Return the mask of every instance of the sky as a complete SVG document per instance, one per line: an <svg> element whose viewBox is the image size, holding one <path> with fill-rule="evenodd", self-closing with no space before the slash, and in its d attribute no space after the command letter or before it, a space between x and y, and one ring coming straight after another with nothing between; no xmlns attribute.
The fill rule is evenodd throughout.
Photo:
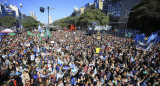
<svg viewBox="0 0 160 86"><path fill-rule="evenodd" d="M40 7L48 8L47 7L49 6L51 8L55 8L52 10L50 10L50 16L52 16L52 21L54 21L58 19L64 18L65 17L70 16L70 15L73 11L73 10L76 5L79 9L80 8L86 4L88 3L92 3L95 1L93 0L8 0L9 4L16 5L22 13L27 14L25 15L29 15L30 11L34 11L36 15L38 21L42 21L40 22L47 24L48 20L48 13L47 8L44 13L41 13L40 11ZM2 3L7 0L0 0L0 3ZM20 4L24 5L21 7L18 5Z"/></svg>

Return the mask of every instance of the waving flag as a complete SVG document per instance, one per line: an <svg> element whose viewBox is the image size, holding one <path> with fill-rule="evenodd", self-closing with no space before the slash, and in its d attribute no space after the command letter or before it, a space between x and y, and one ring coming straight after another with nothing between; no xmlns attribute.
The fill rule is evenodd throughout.
<svg viewBox="0 0 160 86"><path fill-rule="evenodd" d="M137 49L142 50L146 50L146 51L150 50L150 49L155 42L158 42L155 40L158 40L157 36L158 38L158 34L156 33L153 34L153 32L147 39L145 36L145 34L139 34L141 35L137 34L136 35L134 38L136 46Z"/></svg>
<svg viewBox="0 0 160 86"><path fill-rule="evenodd" d="M39 33L43 33L42 32L41 28L40 23L38 27Z"/></svg>
<svg viewBox="0 0 160 86"><path fill-rule="evenodd" d="M155 43L158 37L158 33L153 33L155 34L151 34L148 38L147 43L149 43L154 40L154 44Z"/></svg>
<svg viewBox="0 0 160 86"><path fill-rule="evenodd" d="M140 35L140 41L143 42L145 41L145 34L144 33Z"/></svg>
<svg viewBox="0 0 160 86"><path fill-rule="evenodd" d="M44 33L44 37L48 37L47 36L51 38L51 33L49 29L47 27Z"/></svg>
<svg viewBox="0 0 160 86"><path fill-rule="evenodd" d="M28 31L28 35L34 36L33 32L32 34L31 32L32 31Z"/></svg>
<svg viewBox="0 0 160 86"><path fill-rule="evenodd" d="M156 43L159 43L160 41L160 36L159 36L156 41Z"/></svg>

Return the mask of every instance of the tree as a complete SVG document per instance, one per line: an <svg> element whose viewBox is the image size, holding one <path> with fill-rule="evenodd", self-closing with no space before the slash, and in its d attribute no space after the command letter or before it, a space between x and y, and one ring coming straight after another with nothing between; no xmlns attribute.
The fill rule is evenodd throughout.
<svg viewBox="0 0 160 86"><path fill-rule="evenodd" d="M8 16L0 18L0 20L1 26L7 28L8 27L12 27L16 25L16 19L15 18L10 16Z"/></svg>
<svg viewBox="0 0 160 86"><path fill-rule="evenodd" d="M160 29L160 24L159 26L160 18L160 1L158 0L143 0L141 3L133 7L135 8L131 9L132 12L130 13L128 21L128 27L134 29L140 30L141 32L148 33L148 34L157 30Z"/></svg>
<svg viewBox="0 0 160 86"><path fill-rule="evenodd" d="M26 16L25 18L21 20L21 24L22 24L24 28L37 27L39 24L34 18L30 16Z"/></svg>
<svg viewBox="0 0 160 86"><path fill-rule="evenodd" d="M76 27L80 26L86 28L88 28L89 24L90 26L92 22L97 22L99 26L100 25L104 25L102 26L109 24L109 17L105 15L106 14L100 11L102 10L96 9L91 9L92 7L88 8L87 8L84 13L80 16L72 17L68 17L60 19L54 22L53 25L57 25L57 24L62 27L68 27L66 26L73 24L71 25L76 25Z"/></svg>
<svg viewBox="0 0 160 86"><path fill-rule="evenodd" d="M67 27L67 26L72 24L73 25L78 25L78 21L79 17L77 16L75 17L69 17L63 18L54 22L53 21L53 25L57 25L57 24L62 27Z"/></svg>
<svg viewBox="0 0 160 86"><path fill-rule="evenodd" d="M87 28L90 24L90 22L97 22L98 25L104 25L102 26L109 24L109 17L105 15L106 14L102 12L98 9L86 9L84 13L84 14L81 15L79 19L80 25L83 27Z"/></svg>

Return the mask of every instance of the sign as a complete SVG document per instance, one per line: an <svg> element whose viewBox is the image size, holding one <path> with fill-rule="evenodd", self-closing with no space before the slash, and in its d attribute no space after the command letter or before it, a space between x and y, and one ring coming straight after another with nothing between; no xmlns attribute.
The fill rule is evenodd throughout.
<svg viewBox="0 0 160 86"><path fill-rule="evenodd" d="M100 48L96 48L96 53L100 53Z"/></svg>
<svg viewBox="0 0 160 86"><path fill-rule="evenodd" d="M97 36L97 39L100 40L101 38L101 36Z"/></svg>

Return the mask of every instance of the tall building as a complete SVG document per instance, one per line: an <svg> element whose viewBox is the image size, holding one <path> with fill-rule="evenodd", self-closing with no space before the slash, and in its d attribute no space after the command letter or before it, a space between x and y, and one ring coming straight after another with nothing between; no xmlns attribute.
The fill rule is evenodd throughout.
<svg viewBox="0 0 160 86"><path fill-rule="evenodd" d="M49 24L50 24L54 23L52 21L52 16L49 16Z"/></svg>
<svg viewBox="0 0 160 86"><path fill-rule="evenodd" d="M15 14L13 15L17 18L20 19L20 12L17 6L13 5L9 5L9 6L12 10L12 12L13 10Z"/></svg>
<svg viewBox="0 0 160 86"><path fill-rule="evenodd" d="M36 21L37 19L35 13L36 12L30 11L30 16L34 18Z"/></svg>
<svg viewBox="0 0 160 86"><path fill-rule="evenodd" d="M94 4L96 9L104 10L103 9L103 0L94 0Z"/></svg>
<svg viewBox="0 0 160 86"><path fill-rule="evenodd" d="M17 6L4 3L2 5L0 2L0 17L8 16L12 16L16 18L17 19L23 19L25 16L25 14L22 14L18 8Z"/></svg>
<svg viewBox="0 0 160 86"><path fill-rule="evenodd" d="M132 9L134 5L136 5L142 1L140 0L104 0L103 3L103 12L110 17L110 24L120 26L124 27L123 26L127 23L128 19L128 15L130 11L131 12L130 10Z"/></svg>
<svg viewBox="0 0 160 86"><path fill-rule="evenodd" d="M85 9L90 6L94 4L92 3L87 3L87 4L78 9L79 8L75 6L74 8L74 12L70 15L73 16L79 16L84 13Z"/></svg>
<svg viewBox="0 0 160 86"><path fill-rule="evenodd" d="M86 8L90 6L94 4L92 3L88 3L83 6Z"/></svg>
<svg viewBox="0 0 160 86"><path fill-rule="evenodd" d="M0 2L0 17L6 16L5 15L5 9L4 4L3 6Z"/></svg>

